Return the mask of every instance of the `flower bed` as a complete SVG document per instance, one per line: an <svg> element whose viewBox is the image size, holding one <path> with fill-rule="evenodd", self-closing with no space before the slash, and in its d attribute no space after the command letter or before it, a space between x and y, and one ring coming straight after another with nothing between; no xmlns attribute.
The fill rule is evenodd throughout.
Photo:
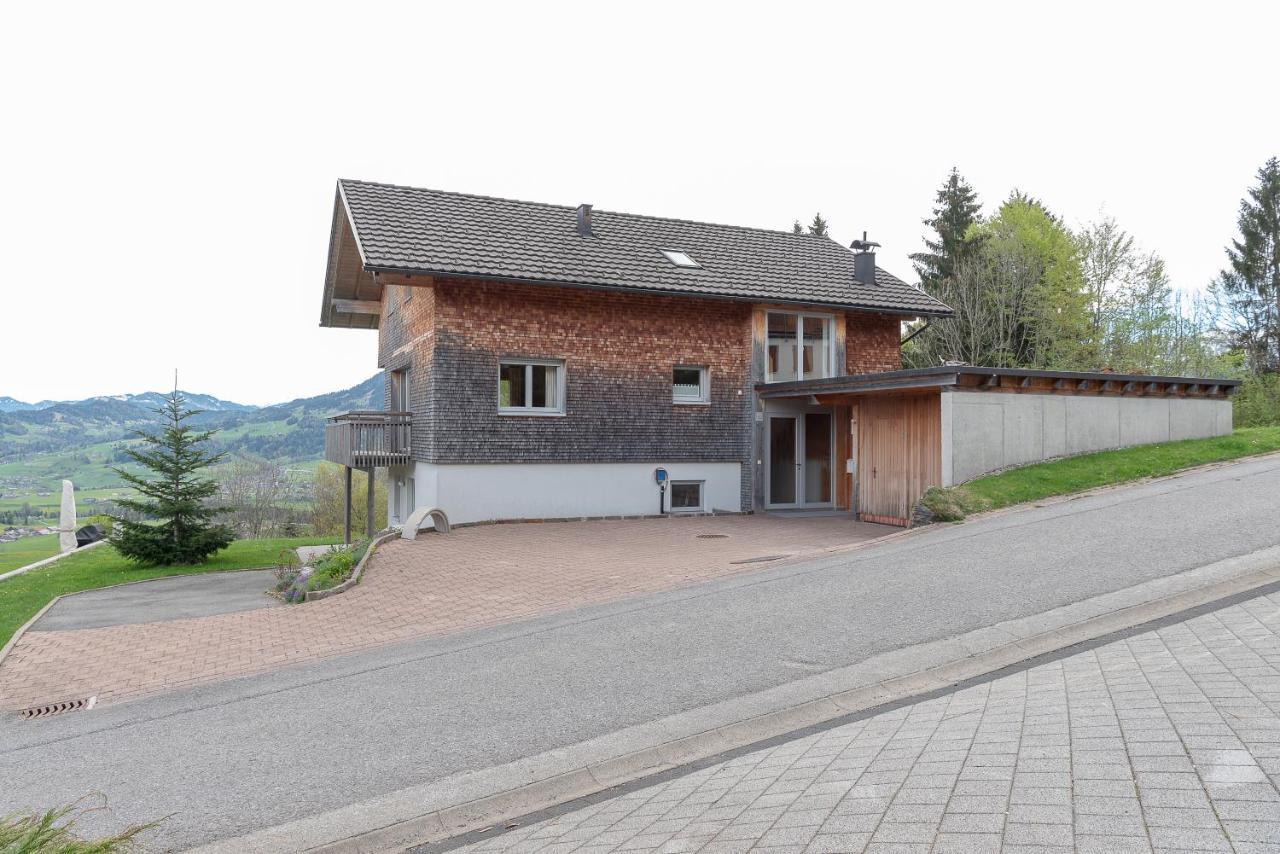
<svg viewBox="0 0 1280 854"><path fill-rule="evenodd" d="M357 542L347 547L334 546L311 564L304 566L292 549L282 552L275 568L277 583L273 592L288 603L299 603L307 600L307 593L328 590L347 582L371 545L368 539Z"/></svg>

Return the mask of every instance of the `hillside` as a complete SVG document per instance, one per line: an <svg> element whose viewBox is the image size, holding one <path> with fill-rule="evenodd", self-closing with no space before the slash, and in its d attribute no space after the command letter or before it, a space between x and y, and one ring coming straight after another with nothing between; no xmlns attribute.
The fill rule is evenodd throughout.
<svg viewBox="0 0 1280 854"><path fill-rule="evenodd" d="M164 394L152 392L134 395L100 396L78 401L28 403L0 397L7 411L0 411L0 503L19 494L57 490L61 479L71 478L80 489L95 489L117 485L120 479L109 468L127 462L121 448L134 440L132 430L153 428L159 421L154 410ZM380 373L353 388L265 407L247 406L206 395L184 392L192 408L205 410L193 420L202 428L219 430L213 441L217 450L253 454L288 464L315 462L323 454L324 418L348 410L382 408L383 381Z"/></svg>

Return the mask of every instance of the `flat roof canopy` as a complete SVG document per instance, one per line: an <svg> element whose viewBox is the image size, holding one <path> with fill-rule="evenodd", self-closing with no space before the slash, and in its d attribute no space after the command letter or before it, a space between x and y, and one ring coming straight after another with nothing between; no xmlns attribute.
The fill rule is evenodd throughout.
<svg viewBox="0 0 1280 854"><path fill-rule="evenodd" d="M956 390L969 391L990 391L1079 395L1144 396L1170 396L1208 398L1227 398L1240 380L1207 378L1120 374L1104 372L1079 372L969 366L939 366L935 367L756 385L757 394L766 399L837 396L846 397L890 394L895 392Z"/></svg>

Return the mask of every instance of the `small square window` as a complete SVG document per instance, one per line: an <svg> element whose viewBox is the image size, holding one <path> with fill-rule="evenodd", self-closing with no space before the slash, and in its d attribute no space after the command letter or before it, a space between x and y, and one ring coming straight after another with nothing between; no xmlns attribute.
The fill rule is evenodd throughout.
<svg viewBox="0 0 1280 854"><path fill-rule="evenodd" d="M675 512L694 512L703 510L702 493L703 481L672 481L671 486L670 511Z"/></svg>
<svg viewBox="0 0 1280 854"><path fill-rule="evenodd" d="M690 255L683 251L672 249L661 249L662 254L676 266L690 268L700 268L700 266Z"/></svg>
<svg viewBox="0 0 1280 854"><path fill-rule="evenodd" d="M709 390L708 371L706 367L696 366L675 366L673 370L672 378L673 402L678 403L709 403Z"/></svg>
<svg viewBox="0 0 1280 854"><path fill-rule="evenodd" d="M498 407L500 413L513 414L555 415L564 414L564 372L562 363L547 361L528 361L504 360L499 363L498 390Z"/></svg>

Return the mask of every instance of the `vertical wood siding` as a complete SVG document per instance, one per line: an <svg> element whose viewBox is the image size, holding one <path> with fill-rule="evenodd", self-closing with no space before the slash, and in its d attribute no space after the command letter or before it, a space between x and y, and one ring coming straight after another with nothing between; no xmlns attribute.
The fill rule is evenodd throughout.
<svg viewBox="0 0 1280 854"><path fill-rule="evenodd" d="M864 520L906 526L912 510L927 489L941 483L941 430L939 397L935 394L865 399L859 401L858 460L858 500L860 517Z"/></svg>

